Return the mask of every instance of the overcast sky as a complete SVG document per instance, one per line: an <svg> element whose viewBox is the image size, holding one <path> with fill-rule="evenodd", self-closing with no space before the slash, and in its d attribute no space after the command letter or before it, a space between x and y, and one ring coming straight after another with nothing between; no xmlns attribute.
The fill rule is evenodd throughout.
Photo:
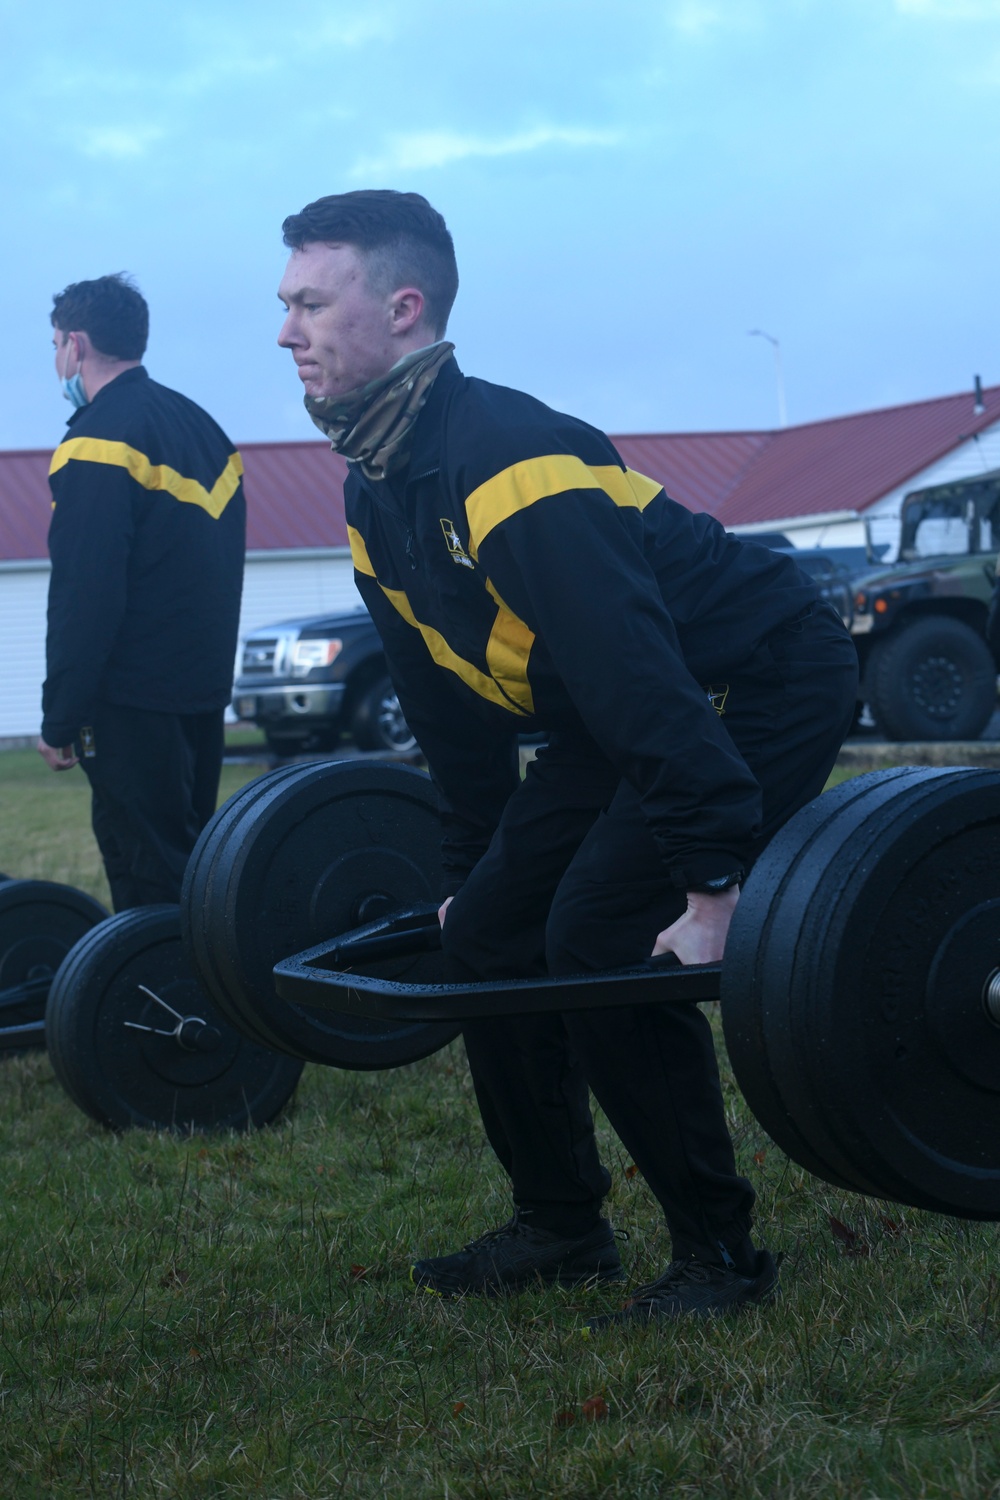
<svg viewBox="0 0 1000 1500"><path fill-rule="evenodd" d="M127 268L152 304L149 372L205 404L236 441L313 437L289 355L276 347L282 218L321 194L368 186L421 191L445 214L456 240L462 284L450 332L466 371L529 391L612 432L772 427L779 417L772 347L750 328L779 338L791 423L969 389L974 375L1000 384L1000 0L362 0L148 0L2 1L3 383L0 448L55 445L67 413L52 371L48 316L52 293L69 282Z"/></svg>

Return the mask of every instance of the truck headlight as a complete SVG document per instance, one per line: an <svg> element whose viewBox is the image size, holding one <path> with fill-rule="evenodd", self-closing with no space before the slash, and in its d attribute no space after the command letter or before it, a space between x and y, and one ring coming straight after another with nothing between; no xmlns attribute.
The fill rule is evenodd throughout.
<svg viewBox="0 0 1000 1500"><path fill-rule="evenodd" d="M292 662L291 671L293 677L305 677L314 669L330 666L343 648L342 639L330 639L307 639L296 642L292 650Z"/></svg>

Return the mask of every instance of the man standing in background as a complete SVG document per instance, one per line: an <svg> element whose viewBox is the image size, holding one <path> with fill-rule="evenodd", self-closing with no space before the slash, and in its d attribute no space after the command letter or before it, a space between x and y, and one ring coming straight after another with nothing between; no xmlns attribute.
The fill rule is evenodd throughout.
<svg viewBox="0 0 1000 1500"><path fill-rule="evenodd" d="M93 824L116 910L178 899L187 857L215 808L223 749L223 718L233 680L245 546L245 508L240 455L218 425L196 403L150 379L141 362L148 338L148 306L138 289L122 274L72 284L53 298L55 367L65 396L75 409L49 469L54 510L48 539L52 568L48 602L47 665L39 752L54 771L81 764L91 785Z"/></svg>

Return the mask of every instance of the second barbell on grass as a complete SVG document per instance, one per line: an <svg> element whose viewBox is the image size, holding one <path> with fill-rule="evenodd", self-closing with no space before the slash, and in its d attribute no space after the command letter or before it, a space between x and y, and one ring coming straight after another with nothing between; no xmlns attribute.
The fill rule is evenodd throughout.
<svg viewBox="0 0 1000 1500"><path fill-rule="evenodd" d="M190 970L181 944L179 907L158 905L127 910L96 926L74 946L60 966L50 987L45 1016L45 1040L55 1075L78 1107L100 1123L118 1130L134 1127L188 1132L259 1127L274 1119L292 1096L302 1071L303 1062L258 1044L225 1020Z"/></svg>

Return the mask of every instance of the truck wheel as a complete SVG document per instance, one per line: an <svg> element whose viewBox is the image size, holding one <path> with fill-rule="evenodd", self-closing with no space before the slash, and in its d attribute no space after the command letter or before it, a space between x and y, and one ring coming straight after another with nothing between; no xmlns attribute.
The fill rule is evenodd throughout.
<svg viewBox="0 0 1000 1500"><path fill-rule="evenodd" d="M350 729L359 749L389 751L404 753L416 749L416 740L405 720L390 678L386 676L378 680L364 692L355 709Z"/></svg>
<svg viewBox="0 0 1000 1500"><path fill-rule="evenodd" d="M869 667L870 705L878 725L890 740L965 740L978 738L997 706L997 674L990 650L983 639L969 626L949 616L927 616L906 627L882 644Z"/></svg>

